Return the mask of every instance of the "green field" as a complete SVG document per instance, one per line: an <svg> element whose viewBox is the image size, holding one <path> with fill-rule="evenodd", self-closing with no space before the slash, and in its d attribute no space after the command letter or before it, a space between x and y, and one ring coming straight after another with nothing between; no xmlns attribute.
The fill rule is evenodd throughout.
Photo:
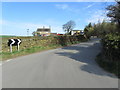
<svg viewBox="0 0 120 90"><path fill-rule="evenodd" d="M4 35L0 35L0 37L4 38L9 37L16 37L16 36Z"/></svg>

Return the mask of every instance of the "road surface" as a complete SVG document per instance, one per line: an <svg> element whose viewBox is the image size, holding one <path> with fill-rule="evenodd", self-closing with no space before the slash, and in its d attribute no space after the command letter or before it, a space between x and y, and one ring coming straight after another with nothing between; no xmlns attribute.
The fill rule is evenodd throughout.
<svg viewBox="0 0 120 90"><path fill-rule="evenodd" d="M67 47L61 48L56 49L42 52L29 55L16 58L7 61L3 63L2 68L2 78L3 76L2 84L3 88L118 88L118 79L113 75L105 71L98 66L94 59L95 59L96 55L100 52L101 46L98 40L100 39L92 39L92 40L88 42L84 42L79 44Z"/></svg>

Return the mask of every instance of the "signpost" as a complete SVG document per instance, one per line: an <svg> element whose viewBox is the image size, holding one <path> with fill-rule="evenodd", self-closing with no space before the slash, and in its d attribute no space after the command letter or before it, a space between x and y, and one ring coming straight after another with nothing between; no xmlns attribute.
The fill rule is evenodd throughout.
<svg viewBox="0 0 120 90"><path fill-rule="evenodd" d="M10 48L10 52L12 52L12 46L17 46L17 50L19 51L19 47L21 43L21 39L9 39L8 41L8 45Z"/></svg>

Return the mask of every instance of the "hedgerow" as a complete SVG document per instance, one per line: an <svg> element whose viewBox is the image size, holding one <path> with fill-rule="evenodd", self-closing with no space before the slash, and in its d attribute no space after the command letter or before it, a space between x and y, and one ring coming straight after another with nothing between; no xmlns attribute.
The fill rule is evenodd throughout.
<svg viewBox="0 0 120 90"><path fill-rule="evenodd" d="M58 45L59 47L59 45L63 46L67 46L68 45L77 43L82 41L86 41L87 39L82 35L77 36L73 36L69 35L70 36L66 35L63 35L65 36L54 36L40 37L14 37L14 39L18 38L22 40L22 42L20 46L20 49L25 50L23 49L31 48L37 46L41 46L42 47L52 45ZM9 52L9 47L7 45L8 39L13 39L13 37L8 37L10 38L2 38L2 52ZM17 50L16 49L15 45L13 48L13 51Z"/></svg>
<svg viewBox="0 0 120 90"><path fill-rule="evenodd" d="M108 34L101 40L103 47L103 51L104 55L108 57L110 61L111 60L114 60L115 61L119 60L120 62L120 34Z"/></svg>
<svg viewBox="0 0 120 90"><path fill-rule="evenodd" d="M107 34L106 36L101 39L102 47L103 47L101 52L96 58L96 60L100 66L104 68L106 70L110 72L115 74L116 75L120 78L120 34Z"/></svg>

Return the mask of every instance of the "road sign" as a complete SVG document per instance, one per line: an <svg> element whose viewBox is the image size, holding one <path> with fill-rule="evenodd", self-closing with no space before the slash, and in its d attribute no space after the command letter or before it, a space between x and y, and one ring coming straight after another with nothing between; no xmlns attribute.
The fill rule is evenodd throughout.
<svg viewBox="0 0 120 90"><path fill-rule="evenodd" d="M8 42L8 46L12 45L13 46L17 46L19 44L20 46L21 42L21 39L9 39Z"/></svg>
<svg viewBox="0 0 120 90"><path fill-rule="evenodd" d="M19 46L21 43L21 39L9 39L8 42L8 46L10 46L10 52L12 52L12 46L17 46L17 50L19 51Z"/></svg>

